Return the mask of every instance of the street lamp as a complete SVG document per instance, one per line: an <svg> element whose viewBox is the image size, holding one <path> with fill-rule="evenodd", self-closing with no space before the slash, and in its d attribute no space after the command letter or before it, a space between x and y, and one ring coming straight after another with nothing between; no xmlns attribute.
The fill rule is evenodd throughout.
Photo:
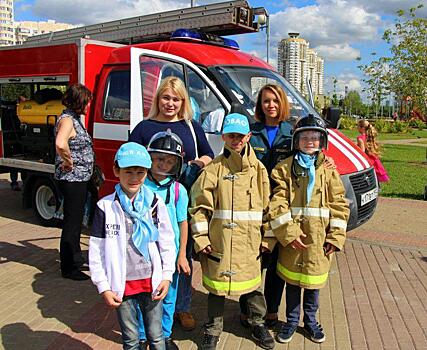
<svg viewBox="0 0 427 350"><path fill-rule="evenodd" d="M270 49L270 24L269 15L268 11L264 8L263 7L253 8L253 14L258 16L257 20L259 25L260 25L259 29L266 29L266 46L267 44L266 51L266 56L267 63L269 63Z"/></svg>

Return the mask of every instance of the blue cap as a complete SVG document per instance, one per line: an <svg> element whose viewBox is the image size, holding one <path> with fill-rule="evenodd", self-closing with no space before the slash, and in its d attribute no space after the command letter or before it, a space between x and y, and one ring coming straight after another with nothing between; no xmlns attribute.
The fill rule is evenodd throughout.
<svg viewBox="0 0 427 350"><path fill-rule="evenodd" d="M148 152L145 147L137 143L133 142L129 142L123 144L118 150L115 156L115 160L120 168L124 168L136 166L145 168L150 169L152 164L151 158Z"/></svg>
<svg viewBox="0 0 427 350"><path fill-rule="evenodd" d="M231 113L225 117L223 130L222 133L223 134L233 133L237 133L245 135L249 133L250 132L249 123L247 117L241 114L237 113Z"/></svg>

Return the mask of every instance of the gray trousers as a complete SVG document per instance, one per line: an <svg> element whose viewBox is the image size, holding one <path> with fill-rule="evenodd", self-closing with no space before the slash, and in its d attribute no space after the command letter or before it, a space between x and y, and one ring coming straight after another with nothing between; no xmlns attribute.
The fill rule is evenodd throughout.
<svg viewBox="0 0 427 350"><path fill-rule="evenodd" d="M208 297L208 322L204 324L205 329L205 333L216 336L218 336L222 333L223 327L223 321L225 300L225 296L219 296L209 292ZM264 323L264 319L266 312L266 302L261 287L256 290L242 295L241 298L245 300L249 312L248 317L248 322L253 326L259 325Z"/></svg>

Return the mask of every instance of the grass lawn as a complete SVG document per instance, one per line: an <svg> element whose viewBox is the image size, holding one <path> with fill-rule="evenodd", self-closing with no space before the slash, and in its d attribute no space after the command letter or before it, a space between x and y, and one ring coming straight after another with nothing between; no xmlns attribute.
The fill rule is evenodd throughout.
<svg viewBox="0 0 427 350"><path fill-rule="evenodd" d="M379 137L378 138L380 141L387 140L410 139L423 138L427 138L427 129L420 130L416 129L406 133L379 133ZM357 136L358 136L358 131L356 130L340 130L341 132L354 141L355 141Z"/></svg>
<svg viewBox="0 0 427 350"><path fill-rule="evenodd" d="M380 196L395 197L422 200L425 186L427 186L427 169L426 156L427 148L417 146L395 145L385 145L383 151L382 162L390 177L390 182L381 184Z"/></svg>
<svg viewBox="0 0 427 350"><path fill-rule="evenodd" d="M382 162L390 177L390 182L381 184L380 196L423 200L424 192L427 185L427 165L426 161L427 153L427 148L418 146L396 145L384 144L383 149ZM379 134L379 141L391 140L408 139L427 138L427 129L422 130L416 130L406 133L393 134L391 133L383 133ZM357 130L339 130L355 142L358 134ZM427 143L424 140L419 143Z"/></svg>

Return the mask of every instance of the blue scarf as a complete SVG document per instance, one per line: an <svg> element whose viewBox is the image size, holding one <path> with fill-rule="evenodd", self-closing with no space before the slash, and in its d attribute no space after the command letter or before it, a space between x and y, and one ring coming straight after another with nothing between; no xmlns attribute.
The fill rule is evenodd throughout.
<svg viewBox="0 0 427 350"><path fill-rule="evenodd" d="M302 152L298 151L295 156L295 158L300 166L306 169L308 169L309 180L307 188L307 200L306 205L308 205L311 199L312 193L314 187L315 181L315 162L317 159L317 153L313 155L309 155Z"/></svg>
<svg viewBox="0 0 427 350"><path fill-rule="evenodd" d="M159 234L157 229L154 225L149 214L148 219L147 218L147 214L151 208L154 197L154 193L145 186L141 186L140 190L136 195L132 204L129 198L124 192L119 183L114 187L120 201L121 206L125 213L135 220L133 220L133 230L132 239L135 246L144 257L146 261L150 261L148 247L148 243L151 242L157 241Z"/></svg>

